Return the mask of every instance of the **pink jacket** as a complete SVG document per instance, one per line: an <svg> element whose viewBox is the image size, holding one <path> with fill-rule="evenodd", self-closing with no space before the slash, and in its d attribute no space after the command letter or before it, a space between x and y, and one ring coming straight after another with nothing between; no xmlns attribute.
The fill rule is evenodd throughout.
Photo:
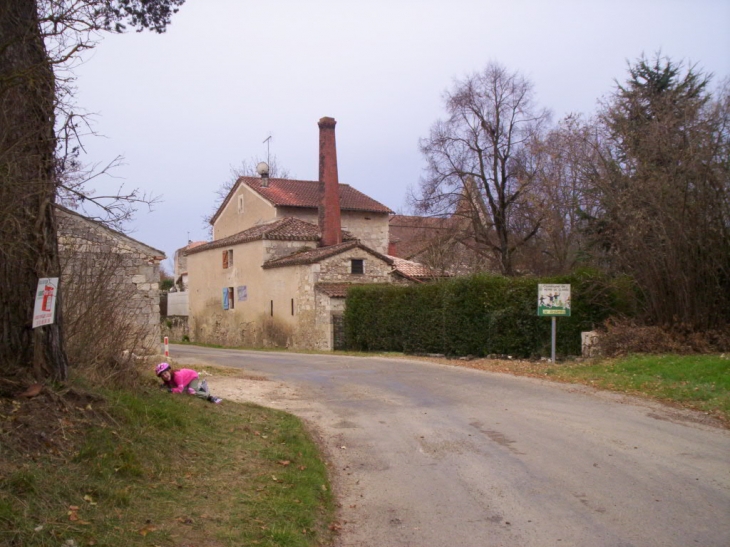
<svg viewBox="0 0 730 547"><path fill-rule="evenodd" d="M171 389L171 393L182 393L185 387L193 380L198 378L198 374L196 371L189 369L179 369L174 371L171 381L167 384Z"/></svg>

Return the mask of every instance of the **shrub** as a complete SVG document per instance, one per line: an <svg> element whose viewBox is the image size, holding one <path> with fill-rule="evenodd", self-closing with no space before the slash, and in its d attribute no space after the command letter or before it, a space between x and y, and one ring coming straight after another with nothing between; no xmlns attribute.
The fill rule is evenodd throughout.
<svg viewBox="0 0 730 547"><path fill-rule="evenodd" d="M611 280L593 271L585 270L570 275L544 279L530 278L510 278L484 274L416 286L373 285L353 287L348 293L345 317L346 340L349 348L364 351L402 351L408 353L441 353L453 356L507 354L517 357L534 357L550 354L550 321L537 315L537 283L571 283L572 315L558 320L557 350L561 355L579 354L581 349L580 331L592 330L612 314L630 315L635 297L630 283L623 279Z"/></svg>

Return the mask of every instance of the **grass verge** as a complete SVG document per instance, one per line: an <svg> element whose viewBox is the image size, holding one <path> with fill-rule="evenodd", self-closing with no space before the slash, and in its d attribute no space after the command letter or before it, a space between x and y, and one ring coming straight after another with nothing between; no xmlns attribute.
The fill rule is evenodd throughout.
<svg viewBox="0 0 730 547"><path fill-rule="evenodd" d="M652 398L713 414L727 423L730 423L730 357L723 355L645 355L641 354L610 360L550 366L545 371L546 377L561 381L578 382L609 390L623 392Z"/></svg>
<svg viewBox="0 0 730 547"><path fill-rule="evenodd" d="M231 403L213 405L192 397L173 396L150 388L139 392L107 391L97 396L58 397L47 394L31 400L0 400L0 545L32 547L41 546L221 546L246 545L308 547L332 544L329 526L335 513L326 470L317 448L295 416L253 405Z"/></svg>

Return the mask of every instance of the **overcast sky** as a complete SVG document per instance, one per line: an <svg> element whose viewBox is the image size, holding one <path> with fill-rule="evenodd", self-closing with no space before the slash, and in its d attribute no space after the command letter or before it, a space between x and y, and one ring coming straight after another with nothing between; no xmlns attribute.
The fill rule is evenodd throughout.
<svg viewBox="0 0 730 547"><path fill-rule="evenodd" d="M77 68L77 104L95 115L95 130L102 136L85 138L86 163L105 164L122 154L125 163L110 176L90 185L101 194L117 187L139 188L163 198L151 213L142 207L128 227L131 236L171 256L189 240L208 239L202 218L211 212L218 187L230 178L231 167L268 153L264 140L271 135L270 152L294 179L318 179L318 120L325 115L336 118L339 182L349 184L398 212L405 212L407 188L417 185L424 166L417 142L444 113L441 94L455 81L495 61L533 81L538 105L551 109L556 121L571 111L592 115L599 99L612 92L616 80L625 81L627 61L659 51L677 61L688 61L715 75L715 84L730 74L730 0L372 0L355 2L348 0L187 0L165 34L135 33L105 36L83 65Z"/></svg>

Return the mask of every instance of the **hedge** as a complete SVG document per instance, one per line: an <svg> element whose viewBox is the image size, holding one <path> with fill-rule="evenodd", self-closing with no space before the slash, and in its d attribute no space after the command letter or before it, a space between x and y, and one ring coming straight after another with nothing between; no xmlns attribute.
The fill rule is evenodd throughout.
<svg viewBox="0 0 730 547"><path fill-rule="evenodd" d="M635 300L632 286L624 279L610 279L595 271L585 270L568 275L537 279L533 277L511 278L482 274L432 283L407 286L385 285L361 285L352 287L348 292L345 315L346 342L349 349L360 351L391 351L415 354L436 353L452 356L467 356L508 355L519 358L537 358L551 354L551 321L546 317L537 317L537 284L542 283L571 284L571 317L557 318L557 353L562 356L581 354L580 332L592 329L611 315L632 315L632 305Z"/></svg>

